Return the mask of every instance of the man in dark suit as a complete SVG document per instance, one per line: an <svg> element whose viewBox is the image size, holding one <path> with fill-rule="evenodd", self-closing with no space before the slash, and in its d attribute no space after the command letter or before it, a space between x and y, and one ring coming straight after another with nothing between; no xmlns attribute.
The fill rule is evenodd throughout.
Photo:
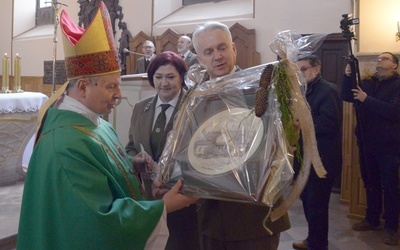
<svg viewBox="0 0 400 250"><path fill-rule="evenodd" d="M236 202L206 199L201 205L199 212L199 228L204 249L221 249L234 250L261 249L276 250L279 244L280 232L284 231L290 228L290 222L287 214L272 223L269 218L265 223L271 233L264 228L264 220L268 214L268 209L263 206L252 204ZM235 67L237 54L235 44L233 43L231 34L227 26L218 22L209 22L195 30L193 34L193 44L196 51L199 62L207 71L206 80L227 75L235 72L239 67Z"/></svg>
<svg viewBox="0 0 400 250"><path fill-rule="evenodd" d="M151 61L154 59L155 55L155 47L152 41L148 40L147 40L143 43L142 50L142 51L145 56L141 57L138 60L137 58L135 74L146 73L147 71L147 69Z"/></svg>
<svg viewBox="0 0 400 250"><path fill-rule="evenodd" d="M189 69L193 64L194 64L198 63L197 56L197 55L190 50L192 45L192 43L190 37L183 35L185 36L181 36L178 40L177 50L179 55L184 59Z"/></svg>

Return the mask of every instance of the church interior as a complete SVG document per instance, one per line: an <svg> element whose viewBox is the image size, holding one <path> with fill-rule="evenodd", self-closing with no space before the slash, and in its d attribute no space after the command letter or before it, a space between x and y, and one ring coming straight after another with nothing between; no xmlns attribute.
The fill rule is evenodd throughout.
<svg viewBox="0 0 400 250"><path fill-rule="evenodd" d="M217 1L195 0L104 0L111 17L114 35L121 61L121 103L105 118L113 125L123 145L127 144L130 116L134 105L140 100L154 94L154 89L149 85L146 73L135 74L137 59L141 57L143 43L147 40L154 42L156 55L165 51L177 51L177 41L181 35L191 36L198 25L210 20L222 22L229 27L237 49L237 64L243 69L278 60L276 55L269 49L269 45L280 31L291 30L303 35L316 34L326 34L326 39L315 53L321 58L323 77L340 87L349 54L353 53L359 60L361 76L369 75L373 71L375 57L385 50L400 56L400 2L396 0L366 1L354 0L325 1L313 0L294 1L226 0ZM65 9L73 20L83 28L87 27L100 0L61 1L3 0L0 15L2 26L0 41L0 50L2 73L0 80L1 85L0 102L0 225L0 250L15 249L24 180L33 146L37 109L26 108L22 112L14 110L7 98L14 94L22 95L40 105L49 98L66 80L61 32L58 23L59 12ZM388 246L381 243L382 231L358 232L352 230L351 225L364 217L366 206L365 192L359 169L358 150L354 129L356 123L353 105L343 102L342 151L343 160L341 172L335 183L330 202L329 249L334 250L359 249L400 249L399 246ZM307 237L307 226L300 199L289 210L292 228L281 234L279 250L292 249L292 242ZM345 36L340 26L342 20L347 18L342 15L348 15L348 20L360 20L351 25L352 37Z"/></svg>

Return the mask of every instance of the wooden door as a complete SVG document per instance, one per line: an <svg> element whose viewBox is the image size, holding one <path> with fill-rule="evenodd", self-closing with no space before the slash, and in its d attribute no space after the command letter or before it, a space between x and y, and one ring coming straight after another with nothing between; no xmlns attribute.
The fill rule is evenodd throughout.
<svg viewBox="0 0 400 250"><path fill-rule="evenodd" d="M321 69L323 77L330 82L334 83L338 88L340 93L345 66L347 65L347 61L345 59L349 54L349 46L348 42L340 32L328 35L321 46L315 54L321 59L322 69ZM343 159L342 168L338 174L334 186L334 190L341 190L341 198L344 202L348 202L350 197L350 190L349 183L351 164L348 159L351 155L351 151L352 147L348 143L352 141L354 133L353 132L353 126L351 122L351 118L348 113L348 108L346 105L342 107L343 113L342 140L342 155Z"/></svg>

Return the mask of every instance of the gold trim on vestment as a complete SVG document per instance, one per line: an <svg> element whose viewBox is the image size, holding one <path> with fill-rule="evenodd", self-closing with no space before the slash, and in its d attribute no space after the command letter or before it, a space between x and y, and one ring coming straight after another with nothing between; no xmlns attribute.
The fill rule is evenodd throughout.
<svg viewBox="0 0 400 250"><path fill-rule="evenodd" d="M102 144L102 145L106 151L116 163L121 172L122 173L128 187L131 194L131 197L135 200L139 200L135 193L134 192L132 187L128 179L127 174L124 168L118 159L108 146L109 145L104 144L102 140L94 134L85 128L80 126L71 126L74 128L92 137L97 141ZM143 190L141 185L139 183L139 189L142 195L144 194ZM136 175L135 176L138 178Z"/></svg>

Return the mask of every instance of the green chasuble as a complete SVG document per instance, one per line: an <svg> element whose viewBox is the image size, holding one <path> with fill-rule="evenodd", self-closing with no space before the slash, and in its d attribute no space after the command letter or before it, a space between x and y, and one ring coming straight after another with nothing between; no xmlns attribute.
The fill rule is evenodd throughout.
<svg viewBox="0 0 400 250"><path fill-rule="evenodd" d="M143 200L139 182L136 176L132 174L132 165L111 124L101 119L100 124L96 125L91 121L83 116L71 111L50 108L42 128L40 137L35 147L30 161L25 183L21 211L17 244L17 249L65 249L69 250L86 249L143 249L149 237L162 215L164 205L162 200L150 201Z"/></svg>

